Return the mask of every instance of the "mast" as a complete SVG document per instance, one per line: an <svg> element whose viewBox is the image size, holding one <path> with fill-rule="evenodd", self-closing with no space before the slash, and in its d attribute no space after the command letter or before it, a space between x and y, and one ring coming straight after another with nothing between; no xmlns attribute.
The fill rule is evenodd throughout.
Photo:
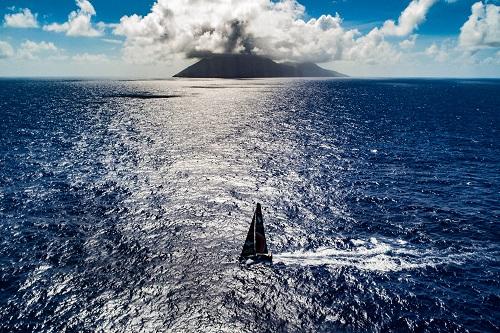
<svg viewBox="0 0 500 333"><path fill-rule="evenodd" d="M254 254L257 254L257 249L256 232L256 224L258 223L257 218L257 210L259 206L259 204L257 204L257 208L254 214L252 222L253 229L254 249Z"/></svg>

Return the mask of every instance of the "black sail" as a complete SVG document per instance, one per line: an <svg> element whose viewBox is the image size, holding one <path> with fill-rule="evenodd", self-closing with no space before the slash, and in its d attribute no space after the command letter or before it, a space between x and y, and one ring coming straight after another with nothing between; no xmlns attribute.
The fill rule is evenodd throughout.
<svg viewBox="0 0 500 333"><path fill-rule="evenodd" d="M254 214L250 228L248 232L247 237L242 250L241 257L250 257L254 256L258 254L267 254L268 252L267 243L265 237L262 212L260 203L258 204Z"/></svg>
<svg viewBox="0 0 500 333"><path fill-rule="evenodd" d="M255 249L255 213L250 227L250 228L248 232L247 237L245 241L241 255L241 257L248 257L253 256L256 254Z"/></svg>

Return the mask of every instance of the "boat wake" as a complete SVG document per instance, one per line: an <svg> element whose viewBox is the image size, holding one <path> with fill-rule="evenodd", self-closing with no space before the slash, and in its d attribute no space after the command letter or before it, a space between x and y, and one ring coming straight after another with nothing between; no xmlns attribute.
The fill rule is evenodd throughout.
<svg viewBox="0 0 500 333"><path fill-rule="evenodd" d="M350 246L347 248L322 247L312 251L301 251L281 253L274 255L274 262L289 265L314 266L353 267L362 270L386 272L393 272L407 270L411 270L450 264L460 265L473 257L478 255L477 251L471 252L464 252L459 254L448 251L440 251L428 249L420 249L410 246L405 241L399 240L394 241L388 240L380 241L374 237L368 240L353 239L349 241Z"/></svg>

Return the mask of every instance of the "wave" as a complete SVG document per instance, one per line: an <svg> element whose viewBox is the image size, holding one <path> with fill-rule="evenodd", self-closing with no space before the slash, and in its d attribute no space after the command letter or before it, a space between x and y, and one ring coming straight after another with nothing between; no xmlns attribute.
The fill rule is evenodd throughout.
<svg viewBox="0 0 500 333"><path fill-rule="evenodd" d="M349 241L350 247L341 249L333 247L322 247L312 251L300 251L280 253L273 255L273 262L288 265L315 266L354 267L361 270L385 272L393 272L431 267L436 267L440 265L451 264L459 265L464 263L469 259L480 255L480 251L468 252L464 252L459 254L448 251L442 251L430 249L423 249L414 247L402 240L386 240L380 241L376 238L370 238L369 240L353 239Z"/></svg>

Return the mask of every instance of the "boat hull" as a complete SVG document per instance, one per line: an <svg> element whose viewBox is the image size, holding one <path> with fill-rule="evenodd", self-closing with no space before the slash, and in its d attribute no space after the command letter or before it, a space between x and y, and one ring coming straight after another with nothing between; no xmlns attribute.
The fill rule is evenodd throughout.
<svg viewBox="0 0 500 333"><path fill-rule="evenodd" d="M248 264L267 263L272 263L272 254L259 254L255 255L242 257L240 257L240 262Z"/></svg>

